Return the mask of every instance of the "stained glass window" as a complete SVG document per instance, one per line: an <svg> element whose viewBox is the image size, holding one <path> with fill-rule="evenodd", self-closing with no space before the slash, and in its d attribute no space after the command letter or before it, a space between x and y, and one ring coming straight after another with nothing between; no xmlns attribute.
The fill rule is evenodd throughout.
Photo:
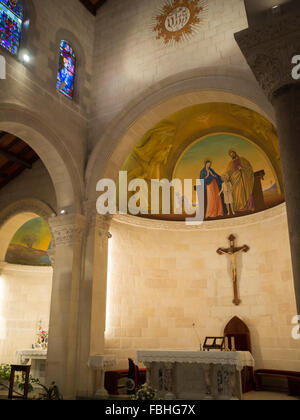
<svg viewBox="0 0 300 420"><path fill-rule="evenodd" d="M76 58L75 52L68 42L64 41L61 41L60 47L59 64L57 78L57 90L69 98L73 99L75 74Z"/></svg>
<svg viewBox="0 0 300 420"><path fill-rule="evenodd" d="M23 16L23 9L22 5L19 1L15 0L0 0L0 45L7 50L13 54L17 54L20 42L21 34L22 30Z"/></svg>

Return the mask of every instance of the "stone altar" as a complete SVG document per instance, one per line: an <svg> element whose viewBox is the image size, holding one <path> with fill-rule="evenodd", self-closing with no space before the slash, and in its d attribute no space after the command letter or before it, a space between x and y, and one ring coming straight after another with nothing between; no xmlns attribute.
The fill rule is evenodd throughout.
<svg viewBox="0 0 300 420"><path fill-rule="evenodd" d="M39 379L42 384L45 384L46 374L46 370L47 350L39 349L32 349L30 350L18 350L16 353L17 363L20 364L27 365L31 360L31 371L30 373L32 377Z"/></svg>
<svg viewBox="0 0 300 420"><path fill-rule="evenodd" d="M241 371L245 366L254 367L255 363L251 353L247 352L214 352L164 351L137 351L137 360L145 365L147 369L147 383L158 392L158 397L169 400L183 399L192 400L239 400L243 399L241 380Z"/></svg>

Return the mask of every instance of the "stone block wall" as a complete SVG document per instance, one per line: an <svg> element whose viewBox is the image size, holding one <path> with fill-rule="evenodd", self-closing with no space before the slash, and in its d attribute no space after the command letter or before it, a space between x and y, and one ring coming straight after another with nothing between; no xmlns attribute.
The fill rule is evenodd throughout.
<svg viewBox="0 0 300 420"><path fill-rule="evenodd" d="M32 267L18 266L0 263L0 364L13 363L17 363L16 356L16 350L26 350L30 349L37 339L36 335L38 331L39 321L42 321L43 328L48 328L50 311L50 304L52 284L52 267Z"/></svg>
<svg viewBox="0 0 300 420"><path fill-rule="evenodd" d="M195 322L195 328L203 343L206 336L223 335L225 326L235 315L243 320L250 329L254 356L257 368L289 369L300 371L300 341L292 338L292 319L297 313L296 308L285 207L283 206L241 219L215 222L205 222L202 227L193 231L169 229L158 230L143 226L132 226L114 222L111 229L110 256L108 287L106 350L109 354L117 354L119 366L126 366L128 357L135 357L137 350L158 349L196 350L200 347L197 336L192 326ZM216 250L220 247L227 247L229 234L236 234L237 246L250 245L250 251L240 256L238 262L239 287L242 304L238 307L233 305L233 288L228 257L217 255Z"/></svg>
<svg viewBox="0 0 300 420"><path fill-rule="evenodd" d="M163 0L109 0L99 11L96 22L95 49L93 84L93 96L90 126L90 149L94 146L109 123L135 99L143 92L145 92L165 79L174 77L180 80L181 74L188 71L202 71L208 75L227 74L238 71L241 75L246 73L249 78L253 77L234 39L234 33L246 28L248 24L243 0L209 0L207 10L201 17L202 21L196 32L186 41L170 46L156 39L157 34L153 30L154 19L167 2Z"/></svg>

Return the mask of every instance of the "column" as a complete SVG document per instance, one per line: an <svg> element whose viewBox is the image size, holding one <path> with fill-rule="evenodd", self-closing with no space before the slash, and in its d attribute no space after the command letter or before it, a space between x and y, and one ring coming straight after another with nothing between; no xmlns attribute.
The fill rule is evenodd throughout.
<svg viewBox="0 0 300 420"><path fill-rule="evenodd" d="M176 400L176 397L174 393L174 377L175 363L165 363L164 370L164 376L165 388L167 392L164 396L165 400Z"/></svg>
<svg viewBox="0 0 300 420"><path fill-rule="evenodd" d="M54 253L52 249L51 256L54 262L53 271L53 279L50 318L48 352L46 378L47 384L55 381L65 399L74 399L76 396L76 380L79 379L77 369L78 338L79 291L81 276L83 241L86 224L84 215L66 215L52 218L48 220L52 235Z"/></svg>
<svg viewBox="0 0 300 420"><path fill-rule="evenodd" d="M97 380L94 369L87 368L90 357L104 355L104 334L105 330L107 271L109 231L111 219L111 216L101 216L96 213L96 202L91 200L84 203L87 226L85 241L85 245L83 269L83 276L80 291L80 305L79 312L80 316L79 325L79 344L80 350L79 354L78 369L81 378L78 391L79 395L83 397L93 397L95 393L97 385Z"/></svg>
<svg viewBox="0 0 300 420"><path fill-rule="evenodd" d="M111 237L110 228L112 216L102 216L97 214L96 218L95 233L94 265L93 270L92 306L91 311L91 350L90 348L91 355L104 354L105 341L106 313L107 285L108 261L108 244Z"/></svg>
<svg viewBox="0 0 300 420"><path fill-rule="evenodd" d="M264 22L264 26L257 25L235 34L236 40L257 80L275 109L281 154L281 160L283 172L291 248L296 298L298 311L300 315L300 219L299 215L300 203L300 190L299 186L300 172L300 140L300 80L296 80L292 73L295 66L292 62L293 57L300 54L300 10L293 9L295 2L291 4L281 5L280 13L269 13L268 22Z"/></svg>
<svg viewBox="0 0 300 420"><path fill-rule="evenodd" d="M101 387L97 386L97 390L95 394L95 399L108 399L109 395L106 389L105 388L105 372L114 368L116 364L116 358L113 356L102 356L98 355L100 356L91 356L88 363L89 368L93 369L94 371L99 372L100 376L100 386Z"/></svg>
<svg viewBox="0 0 300 420"><path fill-rule="evenodd" d="M209 364L203 364L204 377L205 381L206 392L205 395L204 400L213 400L212 391L212 377L213 365Z"/></svg>

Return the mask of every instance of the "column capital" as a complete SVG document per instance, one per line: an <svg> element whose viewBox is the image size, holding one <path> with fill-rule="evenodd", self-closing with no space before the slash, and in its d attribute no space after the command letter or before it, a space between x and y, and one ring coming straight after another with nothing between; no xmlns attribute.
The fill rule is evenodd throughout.
<svg viewBox="0 0 300 420"><path fill-rule="evenodd" d="M54 267L55 263L55 255L56 251L55 248L52 247L52 248L47 251L47 254L50 260L52 267Z"/></svg>
<svg viewBox="0 0 300 420"><path fill-rule="evenodd" d="M109 235L108 235L112 219L113 219L113 215L101 215L97 213L96 204L96 200L92 200L83 202L84 214L85 214L89 231L94 231L100 236L104 236L106 235L109 239Z"/></svg>
<svg viewBox="0 0 300 420"><path fill-rule="evenodd" d="M292 76L292 71L295 64L292 63L292 58L296 55L300 55L300 12L295 13L284 13L279 16L275 15L270 18L265 24L259 24L242 31L235 34L235 38L253 73L260 85L271 102L275 93L287 86L296 85L300 85L299 80L294 80Z"/></svg>
<svg viewBox="0 0 300 420"><path fill-rule="evenodd" d="M111 239L111 235L109 231L113 217L112 215L107 215L103 216L103 215L96 214L96 218L95 229L97 234L101 237L107 237L107 239Z"/></svg>
<svg viewBox="0 0 300 420"><path fill-rule="evenodd" d="M66 215L54 217L48 220L53 240L53 246L56 247L62 245L70 245L76 242L81 242L86 226L86 220L85 216L77 214L73 214L71 215Z"/></svg>

